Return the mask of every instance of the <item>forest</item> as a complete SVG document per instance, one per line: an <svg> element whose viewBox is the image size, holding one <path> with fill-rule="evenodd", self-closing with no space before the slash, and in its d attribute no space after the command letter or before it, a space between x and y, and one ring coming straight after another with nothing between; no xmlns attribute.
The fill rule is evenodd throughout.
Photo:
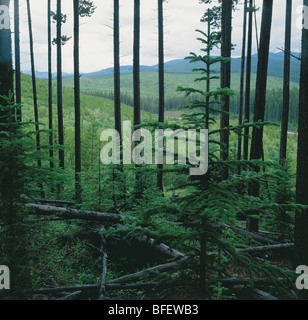
<svg viewBox="0 0 308 320"><path fill-rule="evenodd" d="M308 26L308 0L302 0L301 52L295 56L291 47L294 6L293 0L280 1L286 15L281 19L284 32L284 48L280 48L282 69L271 63L270 45L274 19L273 0L199 0L201 29L195 30L195 41L199 43L200 52L187 51L185 68L192 71L179 72L166 70L166 25L165 8L170 4L165 0L156 0L157 44L157 68L148 72L141 69L142 2L138 0L132 0L133 21L132 66L128 73L121 70L121 51L126 44L121 42L121 1L113 0L112 32L113 64L111 74L89 77L82 75L80 43L82 21L92 19L101 3L88 0L72 0L72 12L64 12L62 0L45 0L47 28L38 35L33 32L33 1L26 0L24 6L17 0L0 0L0 300L99 300L103 301L142 300L307 300L308 278L308 96ZM35 40L44 37L48 48L48 69L46 80L37 76ZM27 21L30 73L22 71L23 52L21 48L20 27L24 17ZM241 58L232 58L235 13L240 10L243 14L241 24ZM64 76L63 49L71 42L74 73L71 77ZM73 17L72 36L62 30L69 16ZM261 25L256 24L257 12L261 18Z"/></svg>

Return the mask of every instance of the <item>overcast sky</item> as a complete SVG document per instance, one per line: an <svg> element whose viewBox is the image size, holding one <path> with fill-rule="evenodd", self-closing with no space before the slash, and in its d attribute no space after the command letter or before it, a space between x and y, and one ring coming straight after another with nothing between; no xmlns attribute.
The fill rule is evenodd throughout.
<svg viewBox="0 0 308 320"><path fill-rule="evenodd" d="M113 0L93 0L98 9L91 18L80 18L80 68L83 73L96 71L113 66L113 32L112 28L113 22ZM192 51L197 52L201 45L196 39L197 34L194 29L201 29L205 31L205 24L199 21L208 6L199 4L199 0L169 0L164 6L165 26L165 57L166 61L183 58ZM141 0L141 65L153 65L157 64L158 39L157 30L158 21L157 16L157 0ZM41 71L47 71L47 24L46 20L47 10L47 1L37 0L30 0L31 4L36 70ZM133 37L133 0L121 0L120 17L121 65L132 65ZM277 47L284 48L284 34L285 0L275 0L274 5L271 44L271 52L277 52ZM27 24L26 1L20 0L21 48L22 71L30 70L29 41ZM241 52L242 23L243 17L242 9L234 12L233 23L232 43L236 44L236 48L233 52L233 56L240 56ZM299 20L302 0L293 0L293 16L292 51L300 51L301 33L297 26ZM67 21L63 28L63 33L69 36L73 35L73 27L72 0L62 0L63 13L67 14ZM73 38L63 48L63 72L73 73ZM262 4L262 0L256 0L256 5L261 8L257 14L258 28L260 33L260 23ZM54 70L56 66L55 50L54 46L53 63ZM256 38L254 33L254 53L256 46ZM56 0L53 0L53 9L55 12ZM53 33L55 37L55 24L53 24Z"/></svg>

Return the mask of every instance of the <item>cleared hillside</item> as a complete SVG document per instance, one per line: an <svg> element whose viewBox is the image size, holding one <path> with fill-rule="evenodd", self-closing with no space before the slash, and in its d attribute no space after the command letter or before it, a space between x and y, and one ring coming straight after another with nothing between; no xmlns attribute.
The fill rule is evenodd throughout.
<svg viewBox="0 0 308 320"><path fill-rule="evenodd" d="M197 75L192 73L165 73L165 82L166 98L184 95L175 91L178 86L186 86L191 87ZM106 92L113 91L113 75L104 75L106 76L88 77L90 78L81 77L81 87L82 91L89 91ZM158 97L158 76L157 72L151 71L143 71L141 74L141 95L144 97ZM133 94L133 76L131 73L121 74L121 90L130 94ZM268 76L268 89L281 88L282 86L282 79L278 77ZM238 92L240 84L240 73L232 73L232 89ZM63 81L63 85L69 88L73 88L73 78L65 78ZM219 87L219 80L217 80L212 82L212 88ZM255 81L256 75L252 73L252 90L255 89L253 85ZM196 83L195 82L194 87L201 88L202 84ZM291 86L298 86L295 82L291 82Z"/></svg>

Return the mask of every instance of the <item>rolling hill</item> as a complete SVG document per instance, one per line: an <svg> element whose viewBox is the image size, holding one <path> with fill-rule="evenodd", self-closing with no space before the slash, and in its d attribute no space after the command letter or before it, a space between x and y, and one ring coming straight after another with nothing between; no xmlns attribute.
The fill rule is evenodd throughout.
<svg viewBox="0 0 308 320"><path fill-rule="evenodd" d="M175 74L173 73L181 74L186 73L191 73L192 68L200 66L197 62L193 66L188 60L182 59L177 59L165 63L165 72ZM283 78L284 52L279 52L277 53L270 53L269 60L268 75L274 77ZM290 77L292 82L299 82L300 66L300 61L292 56L291 59L291 72ZM113 76L113 68L107 68L95 72L89 73L83 73L82 76L84 78L89 78L105 76ZM240 73L241 67L241 58L232 58L231 68L232 73ZM140 72L149 71L157 72L158 68L158 65L150 66L144 66L144 65L140 67ZM121 66L121 75L133 73L133 66ZM256 73L257 69L257 63L258 59L257 54L252 56L252 73ZM48 79L48 72L36 72L36 76L41 79ZM74 74L63 73L63 78L72 78ZM297 53L292 53L293 56L297 57L300 55ZM29 71L24 71L24 73L29 75L32 73ZM54 79L56 76L56 72L53 75ZM216 67L217 72L219 67Z"/></svg>

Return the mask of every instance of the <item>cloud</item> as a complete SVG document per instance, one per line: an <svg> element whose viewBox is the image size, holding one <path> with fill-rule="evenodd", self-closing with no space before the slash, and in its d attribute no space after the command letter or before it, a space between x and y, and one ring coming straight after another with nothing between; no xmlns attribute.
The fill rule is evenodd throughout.
<svg viewBox="0 0 308 320"><path fill-rule="evenodd" d="M94 0L97 10L91 18L80 18L80 67L82 73L95 71L112 66L113 62L113 0L102 1ZM208 6L200 4L198 0L170 0L164 5L165 27L165 57L166 61L179 58L183 58L192 51L198 52L201 43L196 40L197 35L195 29L205 29L205 25L199 21ZM150 65L156 64L158 59L157 8L157 0L142 0L141 5L141 64ZM31 0L31 4L35 58L35 64L38 71L47 71L47 1ZM133 0L120 1L120 23L121 61L122 65L132 64L133 42ZM271 51L277 51L277 47L284 48L284 30L285 2L274 1L273 22L271 44ZM26 8L26 4L24 0L20 6L20 17L22 70L30 70L29 41ZM234 13L233 20L233 35L232 42L237 45L232 55L240 56L241 52L243 12L241 8ZM301 32L295 27L298 16L295 9L302 4L300 0L293 0L293 19L292 50L296 51L300 50ZM72 1L62 1L62 12L67 14L67 21L63 28L63 34L73 36L73 26ZM73 38L63 48L63 72L73 72ZM261 8L257 13L258 31L260 35ZM56 49L54 45L53 50L53 68L56 69ZM256 0L257 6L262 7L262 0ZM256 41L254 32L254 52L256 52ZM53 32L54 38L56 33L55 24L53 24ZM53 1L53 11L55 11L56 1Z"/></svg>

